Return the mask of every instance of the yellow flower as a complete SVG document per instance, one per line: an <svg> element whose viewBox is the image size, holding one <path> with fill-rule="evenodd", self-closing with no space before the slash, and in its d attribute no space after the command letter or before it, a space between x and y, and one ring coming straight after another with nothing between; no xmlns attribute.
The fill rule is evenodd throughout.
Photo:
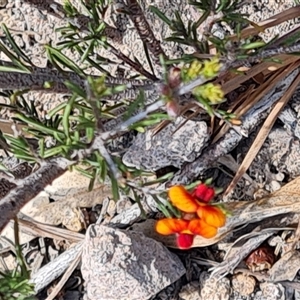
<svg viewBox="0 0 300 300"><path fill-rule="evenodd" d="M224 98L224 94L222 90L220 85L214 85L213 83L210 83L196 87L193 91L193 93L196 97L199 96L207 100L212 104L217 104L222 102Z"/></svg>
<svg viewBox="0 0 300 300"><path fill-rule="evenodd" d="M202 71L202 75L207 78L213 78L218 75L219 71L220 71L221 65L218 58L216 57L214 57L214 58L210 60L206 60L204 63L204 66Z"/></svg>
<svg viewBox="0 0 300 300"><path fill-rule="evenodd" d="M191 81L192 80L196 78L201 75L202 65L198 60L195 60L189 65L190 66L183 69L182 77L185 82Z"/></svg>

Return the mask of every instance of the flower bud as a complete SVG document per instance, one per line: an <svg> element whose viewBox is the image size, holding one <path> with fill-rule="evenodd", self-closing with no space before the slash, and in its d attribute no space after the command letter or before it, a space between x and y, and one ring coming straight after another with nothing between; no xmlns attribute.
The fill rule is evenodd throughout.
<svg viewBox="0 0 300 300"><path fill-rule="evenodd" d="M179 68L175 67L171 69L169 74L168 81L170 88L177 88L181 83L181 70Z"/></svg>
<svg viewBox="0 0 300 300"><path fill-rule="evenodd" d="M178 234L177 237L177 244L180 249L188 249L192 246L194 238L194 235L188 234Z"/></svg>
<svg viewBox="0 0 300 300"><path fill-rule="evenodd" d="M180 108L178 104L175 100L172 100L168 101L166 105L166 109L168 116L172 118L176 118L179 114L180 112Z"/></svg>
<svg viewBox="0 0 300 300"><path fill-rule="evenodd" d="M204 184L201 184L197 186L193 192L193 196L197 198L197 200L207 203L211 201L214 197L215 196L215 192L213 188L209 187L208 186Z"/></svg>
<svg viewBox="0 0 300 300"><path fill-rule="evenodd" d="M161 89L161 94L166 97L170 97L172 95L172 91L169 86L164 84L164 85L161 86L160 91Z"/></svg>

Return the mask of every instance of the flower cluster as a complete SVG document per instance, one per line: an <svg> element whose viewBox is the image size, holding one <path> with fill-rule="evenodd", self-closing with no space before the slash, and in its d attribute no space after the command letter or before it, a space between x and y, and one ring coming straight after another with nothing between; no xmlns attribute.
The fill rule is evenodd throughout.
<svg viewBox="0 0 300 300"><path fill-rule="evenodd" d="M193 89L193 95L197 98L201 97L209 101L209 103L214 104L218 104L224 101L224 93L222 90L220 85L216 85L212 83L208 83L197 87Z"/></svg>
<svg viewBox="0 0 300 300"><path fill-rule="evenodd" d="M207 79L212 79L217 76L222 66L217 57L215 57L210 60L205 60L203 63L198 60L195 60L190 63L189 66L182 69L181 76L184 82L187 82L192 80L195 79L200 76L204 76Z"/></svg>
<svg viewBox="0 0 300 300"><path fill-rule="evenodd" d="M164 235L176 234L178 247L182 249L187 249L191 247L193 243L194 236L199 235L208 238L214 237L217 233L218 228L225 225L226 217L223 211L219 207L211 205L209 203L215 195L215 190L205 184L201 184L196 187L192 193L190 193L182 186L174 186L170 188L168 193L171 203L181 211L181 219L173 218L167 218L159 220L156 224L156 231L161 234Z"/></svg>
<svg viewBox="0 0 300 300"><path fill-rule="evenodd" d="M197 78L197 77L202 76L209 80L217 76L221 68L221 65L217 57L210 60L205 60L203 63L195 59L189 66L182 69L181 76L183 81L187 82ZM220 103L224 101L224 94L222 90L220 85L216 85L212 83L208 83L197 87L193 89L192 94L200 101L206 101L210 104L214 105Z"/></svg>

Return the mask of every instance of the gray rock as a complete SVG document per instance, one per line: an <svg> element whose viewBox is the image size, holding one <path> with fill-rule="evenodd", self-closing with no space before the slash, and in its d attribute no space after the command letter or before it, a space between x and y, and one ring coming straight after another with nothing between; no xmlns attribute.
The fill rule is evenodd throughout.
<svg viewBox="0 0 300 300"><path fill-rule="evenodd" d="M201 299L206 300L204 299L215 300L228 300L230 296L231 292L231 288L229 279L225 277L219 279L209 276L211 275L207 272L202 272L199 279L200 285L200 291Z"/></svg>
<svg viewBox="0 0 300 300"><path fill-rule="evenodd" d="M197 300L201 299L200 296L200 286L198 282L196 281L194 281L182 287L181 291L180 291L179 295L182 300Z"/></svg>
<svg viewBox="0 0 300 300"><path fill-rule="evenodd" d="M168 251L166 247L152 239L146 237L138 232L121 230L101 225L91 225L87 232L82 257L82 275L85 281L86 292L85 299L88 300L128 299L133 300L147 299L154 295L178 279L185 274L185 269L178 257Z"/></svg>
<svg viewBox="0 0 300 300"><path fill-rule="evenodd" d="M260 286L261 291L259 291L255 294L254 299L255 300L285 300L285 288L280 284L276 284L268 282L263 282L265 283L261 283Z"/></svg>
<svg viewBox="0 0 300 300"><path fill-rule="evenodd" d="M175 122L169 124L155 135L151 130L146 131L146 133L139 133L134 143L125 154L123 157L123 162L128 166L151 171L155 171L161 168L172 165L179 168L186 162L192 162L196 157L200 155L202 150L206 145L209 138L208 128L206 123L202 121L187 120L182 117L178 117Z"/></svg>

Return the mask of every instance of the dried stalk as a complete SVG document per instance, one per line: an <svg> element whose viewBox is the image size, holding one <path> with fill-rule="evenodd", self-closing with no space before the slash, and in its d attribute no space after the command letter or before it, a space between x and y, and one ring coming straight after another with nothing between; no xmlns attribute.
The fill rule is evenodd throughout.
<svg viewBox="0 0 300 300"><path fill-rule="evenodd" d="M64 252L48 264L43 267L31 276L30 283L34 283L36 294L56 279L65 272L65 271L69 266L75 259L81 253L83 245L83 241L78 243L73 247Z"/></svg>
<svg viewBox="0 0 300 300"><path fill-rule="evenodd" d="M128 14L133 23L142 41L153 55L153 59L156 63L160 65L160 60L159 58L161 54L166 60L167 57L160 45L160 41L156 39L152 30L147 20L144 15L144 13L139 4L136 0L126 0L127 6L124 5L128 11Z"/></svg>
<svg viewBox="0 0 300 300"><path fill-rule="evenodd" d="M44 189L47 185L51 184L53 180L62 175L73 162L63 158L54 158L41 163L40 168L34 173L30 175L24 179L20 180L15 188L10 191L5 197L1 199L0 206L0 231L2 231L11 218L12 220L24 205L33 198Z"/></svg>
<svg viewBox="0 0 300 300"><path fill-rule="evenodd" d="M30 74L18 72L0 72L0 90L23 90L27 89L52 93L71 93L64 83L70 81L85 90L85 79L73 72L65 72L61 73L56 70L48 68L28 67L31 72ZM118 97L130 94L132 98L137 95L138 89L142 88L146 90L149 90L153 88L153 82L148 80L133 80L125 79L107 78L105 82L108 87L114 87L117 85L126 85L127 89L125 91L118 94ZM10 63L0 61L0 66L3 62L7 67ZM46 82L50 83L50 87L46 88L45 85ZM91 76L94 80L100 77L98 76Z"/></svg>
<svg viewBox="0 0 300 300"><path fill-rule="evenodd" d="M226 197L234 188L243 175L250 166L256 156L261 148L274 124L278 116L293 94L299 85L300 80L300 76L298 75L293 83L287 90L287 91L283 96L281 100L276 104L268 116L254 141L245 157L236 174L224 193L223 196Z"/></svg>

